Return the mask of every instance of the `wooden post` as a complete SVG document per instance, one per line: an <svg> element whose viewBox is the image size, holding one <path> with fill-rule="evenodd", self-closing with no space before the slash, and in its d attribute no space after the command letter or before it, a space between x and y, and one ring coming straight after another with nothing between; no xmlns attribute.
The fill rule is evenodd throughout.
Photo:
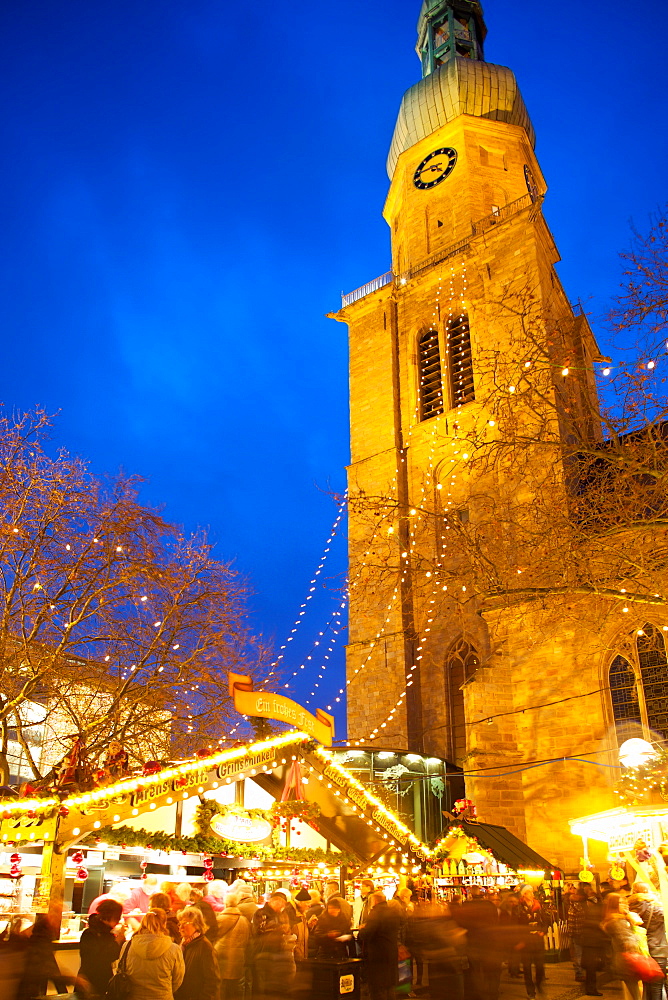
<svg viewBox="0 0 668 1000"><path fill-rule="evenodd" d="M66 880L65 869L67 853L61 853L57 844L45 841L42 856L42 862L39 893L44 902L44 909L48 911L48 915L56 940L60 935ZM48 897L48 905L46 905L46 897Z"/></svg>

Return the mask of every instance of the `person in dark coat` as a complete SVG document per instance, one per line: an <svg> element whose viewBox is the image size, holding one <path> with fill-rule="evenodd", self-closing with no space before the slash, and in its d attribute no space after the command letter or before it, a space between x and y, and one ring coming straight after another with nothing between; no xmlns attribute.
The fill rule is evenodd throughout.
<svg viewBox="0 0 668 1000"><path fill-rule="evenodd" d="M448 998L448 1000L465 1000L463 971L467 963L465 948L466 932L453 919L453 908L446 904L422 903L416 906L413 921L413 945L428 968L429 985L430 995L436 998ZM456 906L454 910L458 912L461 907Z"/></svg>
<svg viewBox="0 0 668 1000"><path fill-rule="evenodd" d="M608 938L601 925L603 918L603 909L602 905L595 896L587 896L583 909L583 917L581 923L580 935L582 951L580 963L585 975L585 994L589 996L601 996L597 986L597 972L604 967L608 944Z"/></svg>
<svg viewBox="0 0 668 1000"><path fill-rule="evenodd" d="M55 957L53 943L57 935L49 918L44 914L37 914L25 953L24 973L18 988L18 1000L32 1000L35 996L46 995L48 982L51 981L57 993L67 993L67 980L60 971Z"/></svg>
<svg viewBox="0 0 668 1000"><path fill-rule="evenodd" d="M500 935L501 921L500 910L490 898L486 897L480 887L472 886L470 892L470 896L456 912L456 922L467 931L466 950L469 967L465 974L466 996L476 1000L497 1000L503 955L500 944Z"/></svg>
<svg viewBox="0 0 668 1000"><path fill-rule="evenodd" d="M176 1000L218 1000L220 981L219 967L211 942L206 936L206 929L201 911L193 906L184 908L179 915L179 929L183 938L182 948L185 967L185 975L182 983L174 995Z"/></svg>
<svg viewBox="0 0 668 1000"><path fill-rule="evenodd" d="M398 942L400 922L399 915L388 906L386 898L383 893L373 893L369 898L369 910L367 922L358 932L366 963L367 978L371 1000L394 1000L396 986L398 978Z"/></svg>
<svg viewBox="0 0 668 1000"><path fill-rule="evenodd" d="M325 890L325 904L331 898L335 898L339 900L342 914L352 921L353 912L351 904L345 898L340 889L339 883L335 880L331 880L326 883Z"/></svg>
<svg viewBox="0 0 668 1000"><path fill-rule="evenodd" d="M315 939L316 957L336 961L345 959L348 954L348 948L347 941L339 939L343 937L350 937L350 920L345 917L341 910L339 898L330 898L327 902L326 910L318 919L313 935Z"/></svg>
<svg viewBox="0 0 668 1000"><path fill-rule="evenodd" d="M627 900L630 910L639 915L647 932L647 943L650 955L661 968L665 976L668 963L668 941L666 935L662 903L649 884L636 881L632 887L632 894ZM663 980L646 983L644 990L645 1000L661 1000L664 984Z"/></svg>
<svg viewBox="0 0 668 1000"><path fill-rule="evenodd" d="M583 884L579 884L571 889L568 903L567 918L567 932L571 943L570 947L576 981L585 981L585 972L582 962L582 931L585 919L586 897Z"/></svg>
<svg viewBox="0 0 668 1000"><path fill-rule="evenodd" d="M76 992L80 995L91 997L104 997L113 972L112 965L119 957L121 947L122 937L114 934L114 930L121 920L123 909L121 902L111 899L106 899L99 904L97 910L89 916L87 928L82 933L79 946L81 963L76 984Z"/></svg>
<svg viewBox="0 0 668 1000"><path fill-rule="evenodd" d="M533 888L529 885L523 885L519 892L518 921L523 933L521 942L521 958L526 990L529 998L535 997L537 991L542 992L545 975L544 966L544 940L547 918L539 901L534 898ZM532 975L532 968L535 968L535 981Z"/></svg>
<svg viewBox="0 0 668 1000"><path fill-rule="evenodd" d="M522 974L520 966L520 952L518 948L522 935L519 928L519 920L518 916L519 898L513 893L504 893L501 899L500 914L500 929L501 939L510 978L520 978Z"/></svg>
<svg viewBox="0 0 668 1000"><path fill-rule="evenodd" d="M287 948L286 940L290 933L290 921L281 919L287 903L285 895L279 892L274 892L263 906L253 914L251 946L253 957L252 973L253 977L253 1000L259 1000L276 995L277 979L287 968L286 955Z"/></svg>
<svg viewBox="0 0 668 1000"><path fill-rule="evenodd" d="M205 934L213 944L217 936L217 921L215 912L210 905L204 899L202 893L195 889L188 883L185 882L178 884L174 890L174 894L177 899L182 901L181 907L177 907L177 918L184 907L196 907L201 913L203 917L205 925Z"/></svg>

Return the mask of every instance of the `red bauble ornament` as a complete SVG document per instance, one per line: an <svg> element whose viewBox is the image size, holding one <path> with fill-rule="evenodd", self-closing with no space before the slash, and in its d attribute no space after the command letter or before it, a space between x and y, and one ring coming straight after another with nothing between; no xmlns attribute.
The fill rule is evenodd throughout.
<svg viewBox="0 0 668 1000"><path fill-rule="evenodd" d="M204 871L204 875L203 876L204 880L208 882L213 881L215 877L213 871L209 869L208 869Z"/></svg>
<svg viewBox="0 0 668 1000"><path fill-rule="evenodd" d="M77 871L77 878L80 880L86 880L88 876L88 870L84 867L80 866Z"/></svg>
<svg viewBox="0 0 668 1000"><path fill-rule="evenodd" d="M62 817L67 817L69 814L69 809L66 805L61 805L59 809L59 815Z"/></svg>
<svg viewBox="0 0 668 1000"><path fill-rule="evenodd" d="M13 853L10 857L10 862L13 864L20 864L21 860L21 855L17 853Z"/></svg>
<svg viewBox="0 0 668 1000"><path fill-rule="evenodd" d="M80 866L83 864L84 858L83 851L78 850L72 855L71 860L75 865Z"/></svg>

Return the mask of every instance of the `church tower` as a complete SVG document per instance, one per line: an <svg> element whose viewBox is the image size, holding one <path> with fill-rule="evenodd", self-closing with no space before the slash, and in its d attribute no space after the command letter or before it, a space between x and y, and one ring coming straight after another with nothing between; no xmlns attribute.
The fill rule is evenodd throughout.
<svg viewBox="0 0 668 1000"><path fill-rule="evenodd" d="M467 795L475 800L481 820L506 826L555 863L576 865L581 846L569 835L566 819L613 805L604 771L575 762L522 770L524 764L608 749L611 710L601 684L609 624L594 606L584 627L573 608L533 599L541 586L555 587L563 568L541 559L541 546L560 532L570 501L568 446L575 434L593 444L600 439L592 364L599 353L585 317L571 306L554 268L559 256L541 209L547 187L534 152L535 133L512 71L484 61L485 24L478 0L424 0L419 16L417 48L423 76L402 98L387 163L390 185L383 214L391 231L391 270L348 295L335 317L349 327L351 440L349 549L350 625L347 668L349 742L438 755L465 767ZM554 511L555 530L544 532L545 510ZM592 691L591 697L569 701L564 696Z"/></svg>

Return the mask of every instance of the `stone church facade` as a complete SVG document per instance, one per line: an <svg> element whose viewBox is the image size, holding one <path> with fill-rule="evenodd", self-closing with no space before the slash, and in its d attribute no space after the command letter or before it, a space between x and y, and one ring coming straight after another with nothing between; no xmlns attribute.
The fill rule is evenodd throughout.
<svg viewBox="0 0 668 1000"><path fill-rule="evenodd" d="M571 305L555 269L559 253L541 210L547 187L535 154L532 123L511 70L484 62L485 24L477 0L424 0L418 23L418 52L424 76L403 97L388 158L390 184L384 215L392 236L392 271L345 297L335 318L349 327L351 451L349 474L350 627L347 666L349 742L438 755L465 768L467 796L475 801L480 819L507 827L556 864L577 871L582 846L568 831L568 819L617 805L612 792L618 743L623 735L666 734L664 619L656 608L624 604L624 567L610 587L601 587L603 554L598 542L580 542L575 557L570 530L579 481L570 454L604 447L593 369L602 359L585 315Z"/></svg>

